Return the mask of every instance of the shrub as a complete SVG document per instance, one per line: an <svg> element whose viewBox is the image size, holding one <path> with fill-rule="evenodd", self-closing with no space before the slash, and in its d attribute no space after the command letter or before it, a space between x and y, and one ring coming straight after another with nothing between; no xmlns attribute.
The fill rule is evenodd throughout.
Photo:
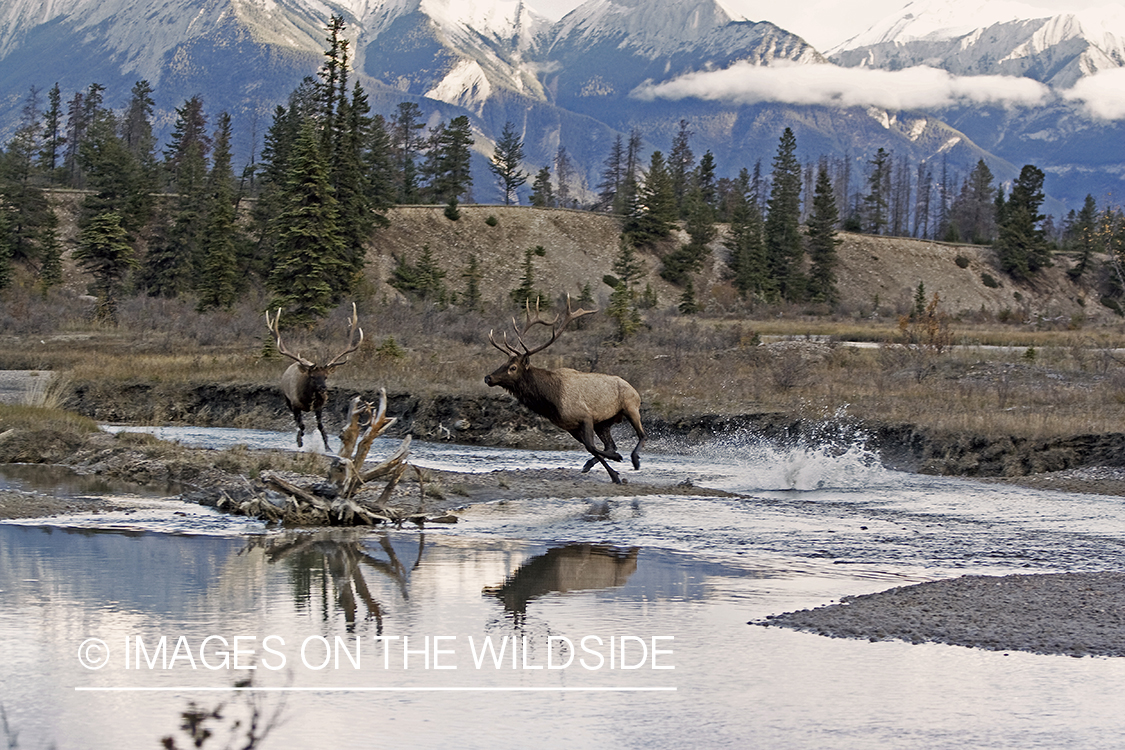
<svg viewBox="0 0 1125 750"><path fill-rule="evenodd" d="M488 226L493 227L497 226L498 222L497 218L493 215L489 215L486 219L485 222Z"/></svg>
<svg viewBox="0 0 1125 750"><path fill-rule="evenodd" d="M981 280L984 285L989 288L999 288L1000 286L999 282L989 273L986 272L981 274Z"/></svg>
<svg viewBox="0 0 1125 750"><path fill-rule="evenodd" d="M968 267L970 263L970 259L963 255L958 254L955 258L955 262L958 267L963 269Z"/></svg>

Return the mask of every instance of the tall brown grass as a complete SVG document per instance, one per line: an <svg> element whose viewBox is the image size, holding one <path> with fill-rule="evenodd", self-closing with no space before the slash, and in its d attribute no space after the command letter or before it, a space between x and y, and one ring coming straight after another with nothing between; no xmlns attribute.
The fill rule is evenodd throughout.
<svg viewBox="0 0 1125 750"><path fill-rule="evenodd" d="M991 435L1049 436L1120 431L1125 423L1125 375L1122 371L1125 330L1120 326L1091 330L952 320L948 329L954 346L935 353L903 345L897 321L803 316L797 308L764 319L688 317L670 311L648 312L643 330L622 343L606 315L589 316L534 359L536 365L621 374L639 389L646 409L665 417L783 411L796 414L833 414L844 408L853 417ZM117 328L98 327L89 321L89 302L75 298L26 296L0 309L0 369L42 369L66 374L58 383L121 382L274 384L289 361L271 352L262 298L251 297L229 312L199 314L187 301L135 298L122 301ZM503 359L487 342L487 331L509 327L514 310L502 305L474 311L367 298L358 303L365 343L331 379L331 387L377 389L428 397L446 394L474 396L490 393L482 378ZM349 306L343 305L312 330L286 333L287 347L314 357L334 354L345 344ZM843 342L867 342L872 348L858 348Z"/></svg>

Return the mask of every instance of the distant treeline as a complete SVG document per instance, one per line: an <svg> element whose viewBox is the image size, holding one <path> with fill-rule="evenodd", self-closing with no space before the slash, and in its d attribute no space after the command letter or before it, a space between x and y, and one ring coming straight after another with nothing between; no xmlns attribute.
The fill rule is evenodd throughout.
<svg viewBox="0 0 1125 750"><path fill-rule="evenodd" d="M66 187L90 191L81 206L73 257L91 277L100 319L113 321L117 300L125 293L172 297L191 295L201 310L230 307L252 284L263 288L292 325L310 322L355 292L364 268L366 244L393 204L442 204L450 221L459 219L459 202L471 199L473 130L466 115L429 127L417 103L401 102L390 119L372 113L362 85L348 82L349 52L342 18L333 16L327 28L328 48L318 74L305 79L276 110L260 151L238 172L231 163L231 118L221 112L210 128L201 96L192 97L180 107L170 140L159 154L151 123L154 92L146 80L137 82L122 113L103 106L104 87L94 83L65 102L57 83L45 97L33 89L23 110L20 127L0 154L0 289L11 284L19 264L44 291L60 282L63 249L45 188ZM618 136L604 162L594 191L585 190L564 145L534 176L524 170L523 142L510 122L496 141L489 167L508 205L530 178L530 205L608 212L622 217L622 267L635 270L634 248L653 245L661 252L661 276L682 288L681 311L696 312L693 277L701 271L721 222L730 226L724 240L731 282L743 296L770 301L834 302L837 230L994 245L1000 271L1026 280L1062 252L1074 258L1069 271L1076 280L1092 270L1096 253L1107 254L1105 300L1120 299L1125 283L1118 257L1125 251L1125 219L1119 207L1098 207L1093 197L1061 219L1042 215L1044 172L1028 164L1006 192L981 159L967 177L952 175L945 162L911 164L882 148L853 176L853 159L822 159L802 165L792 130L785 128L767 175L760 160L733 178L719 178L711 151L695 159L690 123L682 120L668 152L652 151L647 165L641 164L642 133ZM626 286L620 301L634 315L648 293L630 287L636 272L606 282ZM419 269L401 261L395 277L405 292L417 291ZM674 226L683 226L690 239L684 246L668 242ZM255 197L248 221L239 217L239 200ZM480 275L476 258L465 258L465 273Z"/></svg>

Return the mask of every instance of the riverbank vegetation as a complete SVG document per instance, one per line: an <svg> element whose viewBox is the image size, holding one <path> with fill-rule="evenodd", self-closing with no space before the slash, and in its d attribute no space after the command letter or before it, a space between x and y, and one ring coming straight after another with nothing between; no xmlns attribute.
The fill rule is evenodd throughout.
<svg viewBox="0 0 1125 750"><path fill-rule="evenodd" d="M1125 415L1125 373L1121 372L1125 335L1119 326L1072 330L1063 322L1038 327L956 319L942 312L939 298L931 324L906 314L893 321L801 317L795 308L758 320L680 316L674 310L649 311L639 329L623 343L612 320L603 315L587 316L537 359L537 365L619 373L641 391L645 410L668 420L700 415L778 412L807 417L842 416L986 436L1041 438L1120 431ZM261 311L265 300L247 300L228 311L201 313L181 301L142 297L121 300L117 327L91 323L90 300L45 299L33 294L20 299L18 316L10 304L0 322L0 369L49 370L66 378L59 401L84 384L117 391L129 384L160 385L164 394L197 384L241 384L272 388L289 362L275 353ZM390 413L396 413L395 393L420 397L493 395L482 381L500 357L487 343L488 331L511 319L511 308L486 306L478 312L370 299L359 302L360 322L367 334L361 347L333 377L332 390L371 392L385 387L392 396ZM337 349L346 336L348 310L341 305L312 330L294 332L290 348L307 353ZM278 419L289 419L278 396Z"/></svg>

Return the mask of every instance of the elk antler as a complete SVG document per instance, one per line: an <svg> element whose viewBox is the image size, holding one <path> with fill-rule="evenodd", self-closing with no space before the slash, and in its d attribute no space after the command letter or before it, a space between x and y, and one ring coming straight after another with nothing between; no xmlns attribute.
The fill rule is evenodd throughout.
<svg viewBox="0 0 1125 750"><path fill-rule="evenodd" d="M513 318L513 325L517 341L523 350L523 355L529 356L544 350L556 340L572 320L598 311L597 310L571 309L571 295L567 294L567 309L565 315L558 313L552 321L546 321L541 318L538 298L536 303L535 316L533 320L529 301L525 302L525 325L520 329ZM522 338L535 325L543 325L552 329L551 336L546 342L532 349L528 347ZM505 335L503 348L497 344L490 331L489 338L491 343L498 348L512 355L521 354L508 343Z"/></svg>
<svg viewBox="0 0 1125 750"><path fill-rule="evenodd" d="M345 357L357 350L362 343L364 338L363 329L358 327L358 318L354 301L353 304L353 312L349 324L349 331L348 336L350 341L358 329L359 337L355 343L338 355L325 365L326 368L333 367L343 364L347 361Z"/></svg>
<svg viewBox="0 0 1125 750"><path fill-rule="evenodd" d="M279 352L306 367L315 367L314 363L304 358L299 354L295 354L291 352L283 345L279 328L279 323L281 312L281 308L279 307L275 316L271 319L269 311L266 311L266 319L269 330L274 333L276 340L276 345Z"/></svg>

